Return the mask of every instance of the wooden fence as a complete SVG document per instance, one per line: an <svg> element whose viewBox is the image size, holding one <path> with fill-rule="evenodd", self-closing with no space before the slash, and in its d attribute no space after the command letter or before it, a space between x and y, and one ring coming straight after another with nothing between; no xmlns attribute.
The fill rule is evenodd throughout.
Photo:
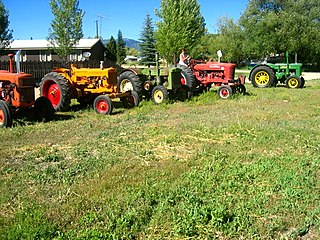
<svg viewBox="0 0 320 240"><path fill-rule="evenodd" d="M40 62L38 61L29 61L25 62L21 62L20 65L20 71L26 73L32 74L37 82L41 80L44 75L52 71L53 69L58 68L70 68L71 64L75 64L78 68L99 68L100 66L100 62L98 61L85 61L71 62L65 63L61 61ZM9 71L9 61L0 61L0 70L5 70ZM104 63L104 67L109 67L111 66L116 67L116 66L113 62L109 61L105 61ZM13 71L16 72L16 65L14 61L13 66Z"/></svg>

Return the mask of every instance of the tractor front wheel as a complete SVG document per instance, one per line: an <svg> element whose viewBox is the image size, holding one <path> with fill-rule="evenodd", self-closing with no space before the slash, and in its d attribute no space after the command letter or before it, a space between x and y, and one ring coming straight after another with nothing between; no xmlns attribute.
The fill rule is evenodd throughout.
<svg viewBox="0 0 320 240"><path fill-rule="evenodd" d="M55 111L50 100L45 97L41 96L42 97L37 98L34 105L34 110L36 119L43 122L50 121L53 119Z"/></svg>
<svg viewBox="0 0 320 240"><path fill-rule="evenodd" d="M302 82L301 78L297 77L299 76L291 75L293 76L289 76L285 81L286 87L289 88L301 88Z"/></svg>
<svg viewBox="0 0 320 240"><path fill-rule="evenodd" d="M258 66L252 70L249 77L254 87L262 88L271 87L274 85L275 78L276 78L275 74L271 68L267 66Z"/></svg>
<svg viewBox="0 0 320 240"><path fill-rule="evenodd" d="M223 85L219 87L218 92L218 96L223 99L226 99L231 97L233 93L233 92L232 88L228 85Z"/></svg>
<svg viewBox="0 0 320 240"><path fill-rule="evenodd" d="M7 103L5 101L1 100L0 100L0 127L2 128L11 127L12 123L12 119L9 107Z"/></svg>
<svg viewBox="0 0 320 240"><path fill-rule="evenodd" d="M94 101L94 102L93 106L96 113L100 114L109 115L111 114L113 109L113 105L111 99L106 95L99 95Z"/></svg>
<svg viewBox="0 0 320 240"><path fill-rule="evenodd" d="M158 85L153 88L151 96L154 103L156 104L160 104L164 102L168 99L168 93L164 86L160 85Z"/></svg>
<svg viewBox="0 0 320 240"><path fill-rule="evenodd" d="M129 96L121 97L120 99L123 104L124 107L126 108L130 108L137 107L139 105L140 101L140 99L138 95L135 91L131 91L130 95Z"/></svg>
<svg viewBox="0 0 320 240"><path fill-rule="evenodd" d="M52 104L53 108L54 106L55 111L63 111L67 110L71 102L70 91L68 80L58 73L54 72L53 72L46 74L42 79L40 83L40 96L43 96L49 99Z"/></svg>
<svg viewBox="0 0 320 240"><path fill-rule="evenodd" d="M237 87L236 85L236 91L240 94L241 94L245 95L246 93L246 89L245 85L241 84L240 83Z"/></svg>

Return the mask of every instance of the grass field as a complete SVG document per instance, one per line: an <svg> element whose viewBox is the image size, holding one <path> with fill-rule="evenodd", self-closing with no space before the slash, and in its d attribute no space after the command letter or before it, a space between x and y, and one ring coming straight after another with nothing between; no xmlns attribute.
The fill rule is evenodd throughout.
<svg viewBox="0 0 320 240"><path fill-rule="evenodd" d="M111 116L99 116L91 108L79 109L75 104L70 112L57 113L54 121L46 123L34 123L26 119L16 120L13 129L0 129L1 146L0 175L0 239L320 239L320 81L307 81L305 89L289 89L282 87L266 89L257 89L247 84L248 95L220 101L215 91L207 92L186 102L178 102L157 106L144 100L139 107L131 110L117 108Z"/></svg>

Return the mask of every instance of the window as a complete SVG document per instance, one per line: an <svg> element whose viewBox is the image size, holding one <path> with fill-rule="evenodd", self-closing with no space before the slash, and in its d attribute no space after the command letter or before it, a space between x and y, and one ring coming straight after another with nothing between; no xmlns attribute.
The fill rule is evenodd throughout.
<svg viewBox="0 0 320 240"><path fill-rule="evenodd" d="M73 61L81 61L82 57L82 54L80 50L74 50L73 53L70 54L70 60Z"/></svg>
<svg viewBox="0 0 320 240"><path fill-rule="evenodd" d="M40 61L45 61L43 62L50 61L52 60L51 53L49 51L40 51Z"/></svg>

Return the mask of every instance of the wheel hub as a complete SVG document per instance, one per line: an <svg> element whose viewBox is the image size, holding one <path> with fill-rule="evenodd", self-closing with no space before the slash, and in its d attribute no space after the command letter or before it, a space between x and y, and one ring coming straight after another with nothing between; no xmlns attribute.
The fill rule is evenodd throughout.
<svg viewBox="0 0 320 240"><path fill-rule="evenodd" d="M299 83L298 83L297 79L293 78L289 79L288 85L292 88L296 88L297 87Z"/></svg>
<svg viewBox="0 0 320 240"><path fill-rule="evenodd" d="M228 97L230 93L229 92L227 89L222 89L221 93L224 98Z"/></svg>
<svg viewBox="0 0 320 240"><path fill-rule="evenodd" d="M97 105L97 109L99 110L99 112L103 113L101 112L106 112L108 109L108 104L104 101L99 101Z"/></svg>

